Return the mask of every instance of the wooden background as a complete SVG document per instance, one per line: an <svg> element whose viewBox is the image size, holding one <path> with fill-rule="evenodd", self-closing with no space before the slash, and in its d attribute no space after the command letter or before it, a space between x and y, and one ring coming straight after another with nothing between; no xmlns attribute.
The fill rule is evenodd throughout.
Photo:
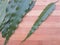
<svg viewBox="0 0 60 45"><path fill-rule="evenodd" d="M46 21L42 23L42 24L35 32L31 37L30 35L30 39L29 37L26 42L22 44L23 45L60 45L60 4L60 0L59 1L59 2L56 3L56 9L55 10ZM26 36L34 23L37 19L39 15L46 6L47 5L52 2L55 2L57 0L37 0L37 1L34 7L23 19L23 20L19 25L15 32L10 39L8 44L6 45L21 45L20 43ZM0 45L3 45L4 41L4 40L1 35L0 33Z"/></svg>

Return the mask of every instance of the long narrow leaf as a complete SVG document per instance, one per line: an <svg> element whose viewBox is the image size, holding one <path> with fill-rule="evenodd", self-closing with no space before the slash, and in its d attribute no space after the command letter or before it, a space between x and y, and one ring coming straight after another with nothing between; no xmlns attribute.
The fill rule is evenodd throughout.
<svg viewBox="0 0 60 45"><path fill-rule="evenodd" d="M47 5L47 6L42 12L32 27L30 31L26 37L22 42L23 42L34 33L39 26L40 25L44 22L53 11L55 8L55 3L51 3Z"/></svg>

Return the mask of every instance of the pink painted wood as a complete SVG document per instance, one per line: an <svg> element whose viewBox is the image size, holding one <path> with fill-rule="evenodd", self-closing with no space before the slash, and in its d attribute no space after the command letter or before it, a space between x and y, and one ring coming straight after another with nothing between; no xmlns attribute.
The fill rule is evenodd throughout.
<svg viewBox="0 0 60 45"><path fill-rule="evenodd" d="M43 22L43 23L35 32L32 36L30 36L29 40L28 38L26 42L21 45L60 45L60 4L60 0L59 1L59 2L56 3L56 9L55 10L45 22ZM24 17L22 22L21 22L15 32L10 39L8 44L6 45L20 45L20 43L26 36L30 30L32 26L37 19L39 15L46 6L47 5L52 2L55 2L57 0L37 0L37 1L33 9ZM0 45L3 45L5 39L2 38L1 33L0 35Z"/></svg>

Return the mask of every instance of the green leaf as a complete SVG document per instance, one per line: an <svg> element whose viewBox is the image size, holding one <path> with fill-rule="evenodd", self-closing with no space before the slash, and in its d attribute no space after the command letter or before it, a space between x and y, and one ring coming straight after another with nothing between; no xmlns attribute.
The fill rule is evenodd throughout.
<svg viewBox="0 0 60 45"><path fill-rule="evenodd" d="M9 0L4 0L0 1L0 26L3 21L6 15L6 8L8 4Z"/></svg>
<svg viewBox="0 0 60 45"><path fill-rule="evenodd" d="M18 25L22 20L25 15L32 9L35 3L33 0L10 0L6 9L5 9L6 11L6 15L0 27L0 30L2 34L2 37L6 38L4 45L6 45L8 41L11 36L15 31L18 26Z"/></svg>
<svg viewBox="0 0 60 45"><path fill-rule="evenodd" d="M30 31L26 37L22 42L26 41L26 39L30 37L36 30L39 26L40 25L47 19L50 14L54 11L55 7L55 3L51 3L49 4L48 4L44 10L42 12L32 27Z"/></svg>

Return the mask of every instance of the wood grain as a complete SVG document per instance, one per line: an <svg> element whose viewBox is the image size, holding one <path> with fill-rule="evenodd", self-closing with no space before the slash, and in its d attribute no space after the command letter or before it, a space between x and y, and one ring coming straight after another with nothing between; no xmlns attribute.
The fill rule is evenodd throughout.
<svg viewBox="0 0 60 45"><path fill-rule="evenodd" d="M28 39L27 40L24 44L21 45L60 45L60 1L56 3L56 9L55 10L45 22L44 21L40 27L39 25L39 27L32 36ZM52 2L55 2L57 0L37 0L37 1L34 7L23 19L23 20L19 25L15 32L10 39L8 44L6 45L20 45L21 40L23 40L26 36L30 30L32 26L37 19L39 15L43 10L46 6L47 5ZM2 37L0 33L0 45L3 45L4 41L4 39Z"/></svg>

